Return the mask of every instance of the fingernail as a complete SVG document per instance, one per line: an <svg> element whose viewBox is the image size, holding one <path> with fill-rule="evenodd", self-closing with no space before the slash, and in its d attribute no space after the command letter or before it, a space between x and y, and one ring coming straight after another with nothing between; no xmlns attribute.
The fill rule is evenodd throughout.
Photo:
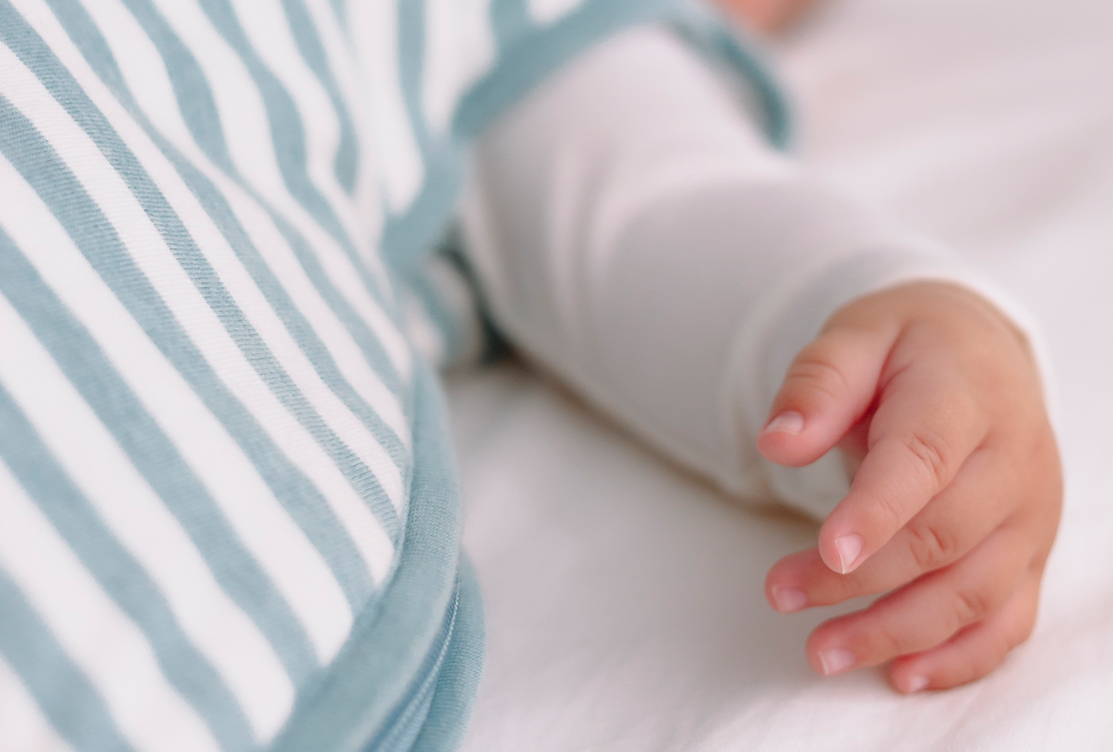
<svg viewBox="0 0 1116 752"><path fill-rule="evenodd" d="M807 597L804 592L796 588L781 586L776 586L772 592L772 596L775 603L776 610L782 613L785 613L797 611L805 607L807 603Z"/></svg>
<svg viewBox="0 0 1116 752"><path fill-rule="evenodd" d="M855 533L838 537L835 541L835 545L838 554L840 570L843 574L851 571L863 548L863 540L860 535Z"/></svg>
<svg viewBox="0 0 1116 752"><path fill-rule="evenodd" d="M823 673L827 676L842 672L853 666L855 662L855 657L851 651L841 648L832 648L819 652L819 660Z"/></svg>
<svg viewBox="0 0 1116 752"><path fill-rule="evenodd" d="M917 675L912 677L907 681L905 691L908 693L913 693L918 692L926 688L929 683L929 679L925 676Z"/></svg>
<svg viewBox="0 0 1116 752"><path fill-rule="evenodd" d="M764 433L780 432L795 435L799 434L803 430L805 423L804 415L794 411L787 411L777 415L768 423L764 429Z"/></svg>

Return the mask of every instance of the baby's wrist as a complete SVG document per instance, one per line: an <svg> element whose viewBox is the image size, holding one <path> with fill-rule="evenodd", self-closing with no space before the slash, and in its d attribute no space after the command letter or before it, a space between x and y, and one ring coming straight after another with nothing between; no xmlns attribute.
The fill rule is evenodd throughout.
<svg viewBox="0 0 1116 752"><path fill-rule="evenodd" d="M1023 326L986 295L961 282L944 279L916 279L895 284L853 300L837 311L827 322L827 326L841 319L844 312L862 307L869 316L891 316L897 333L913 323L932 322L954 329L960 338L971 339L980 334L986 336L1003 335L1018 345L1033 364L1037 361L1031 341ZM973 322L979 322L983 326L973 327Z"/></svg>

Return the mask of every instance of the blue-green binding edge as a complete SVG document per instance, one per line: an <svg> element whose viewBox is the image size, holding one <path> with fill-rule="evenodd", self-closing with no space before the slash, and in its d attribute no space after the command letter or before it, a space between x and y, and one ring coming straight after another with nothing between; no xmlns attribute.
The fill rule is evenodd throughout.
<svg viewBox="0 0 1116 752"><path fill-rule="evenodd" d="M503 53L493 71L470 89L457 109L450 136L433 145L428 156L430 165L421 194L404 213L387 220L381 245L390 265L406 278L418 273L417 266L445 235L463 182L465 146L503 111L577 53L616 32L638 23L665 22L700 50L742 76L758 96L769 141L777 148L789 149L793 141L793 112L779 81L758 51L763 44L707 5L693 0L613 0L604 3L590 0L556 22L523 36L515 46Z"/></svg>
<svg viewBox="0 0 1116 752"><path fill-rule="evenodd" d="M419 749L437 752L456 747L479 676L483 647L483 629L479 597L470 567L459 561L460 505L445 405L436 376L425 362L416 362L414 445L415 459L408 524L395 573L384 592L356 621L351 636L331 665L301 691L289 720L269 748L302 752L306 750ZM430 701L425 713L415 717L415 696L427 690ZM421 734L422 747L398 743L415 737L404 728L409 724Z"/></svg>
<svg viewBox="0 0 1116 752"><path fill-rule="evenodd" d="M415 465L405 535L394 576L381 596L356 620L350 638L329 667L300 692L288 722L269 747L273 750L412 750L442 752L456 748L461 738L481 671L483 651L483 621L479 592L470 566L459 554L460 504L443 398L434 374L425 363L418 362L414 398ZM581 50L623 28L641 22L664 21L744 75L759 94L771 142L782 149L790 142L790 109L769 69L718 15L694 3L675 0L613 0L609 2L589 2L549 26L539 28L502 55L495 72L479 82L461 103L449 138L434 149L423 192L407 212L388 221L381 244L393 267L405 274L414 268L444 234L462 183L464 145L514 101Z"/></svg>

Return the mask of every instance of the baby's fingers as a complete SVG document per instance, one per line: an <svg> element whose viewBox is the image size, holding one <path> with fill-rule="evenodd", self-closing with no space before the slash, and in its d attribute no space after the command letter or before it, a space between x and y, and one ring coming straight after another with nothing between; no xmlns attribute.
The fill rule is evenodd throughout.
<svg viewBox="0 0 1116 752"><path fill-rule="evenodd" d="M835 604L851 598L881 593L904 585L927 573L949 565L969 552L1013 514L1016 507L1040 489L1021 489L1012 481L1015 467L987 445L971 455L949 488L937 496L868 561L849 574L834 573L821 559L816 548L789 555L778 561L767 574L766 591L773 606L780 611L798 610L804 607ZM1039 522L1030 515L1016 520L1016 525L1033 531Z"/></svg>
<svg viewBox="0 0 1116 752"><path fill-rule="evenodd" d="M926 576L906 587L879 600L866 610L836 618L820 625L808 639L807 649L811 662L819 672L828 675L860 667L877 665L906 654L929 650L949 639L960 630L997 612L1013 592L1019 579L1026 573L1027 550L1023 536L1003 528L991 536L967 557L949 567Z"/></svg>
<svg viewBox="0 0 1116 752"><path fill-rule="evenodd" d="M815 461L835 445L867 410L875 395L881 371L895 337L893 327L878 323L874 326L832 325L799 353L787 371L781 388L774 400L767 425L757 440L758 449L767 459L783 465L800 466Z"/></svg>
<svg viewBox="0 0 1116 752"><path fill-rule="evenodd" d="M919 367L915 365L894 376L887 386L869 426L868 450L852 481L850 491L825 521L819 535L819 549L822 559L834 572L849 573L882 547L935 496L950 485L962 464L983 440L988 429L981 410L964 383L946 368Z"/></svg>
<svg viewBox="0 0 1116 752"><path fill-rule="evenodd" d="M947 689L977 680L990 673L1002 663L1010 651L1028 639L1035 624L1039 586L1039 575L1030 576L1025 586L1019 588L999 610L988 618L963 630L946 642L930 650L917 654L904 656L895 661L890 669L890 678L894 688L906 693L929 689Z"/></svg>

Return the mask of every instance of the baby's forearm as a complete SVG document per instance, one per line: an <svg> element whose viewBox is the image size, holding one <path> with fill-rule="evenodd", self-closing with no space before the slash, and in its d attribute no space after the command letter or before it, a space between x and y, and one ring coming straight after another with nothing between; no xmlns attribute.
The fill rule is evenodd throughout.
<svg viewBox="0 0 1116 752"><path fill-rule="evenodd" d="M1004 311L1020 315L955 260L831 191L763 143L729 84L667 31L648 28L626 33L581 58L509 113L481 142L465 217L468 248L497 323L519 347L648 441L741 497L778 498L823 520L816 545L781 558L766 575L765 592L773 608L784 613L885 593L868 608L825 621L807 639L806 653L814 669L826 676L888 663L890 683L903 693L945 689L979 679L994 669L1034 628L1042 570L1056 533L1061 501L1060 464L1032 354Z"/></svg>
<svg viewBox="0 0 1116 752"><path fill-rule="evenodd" d="M824 462L806 472L783 469L762 460L752 445L788 364L837 307L862 294L914 277L959 277L955 263L814 180L765 143L735 88L667 30L649 27L628 32L591 51L532 94L491 129L478 145L464 216L467 249L498 325L521 349L656 446L739 496L777 495L821 517L841 493L845 475L836 461Z"/></svg>

